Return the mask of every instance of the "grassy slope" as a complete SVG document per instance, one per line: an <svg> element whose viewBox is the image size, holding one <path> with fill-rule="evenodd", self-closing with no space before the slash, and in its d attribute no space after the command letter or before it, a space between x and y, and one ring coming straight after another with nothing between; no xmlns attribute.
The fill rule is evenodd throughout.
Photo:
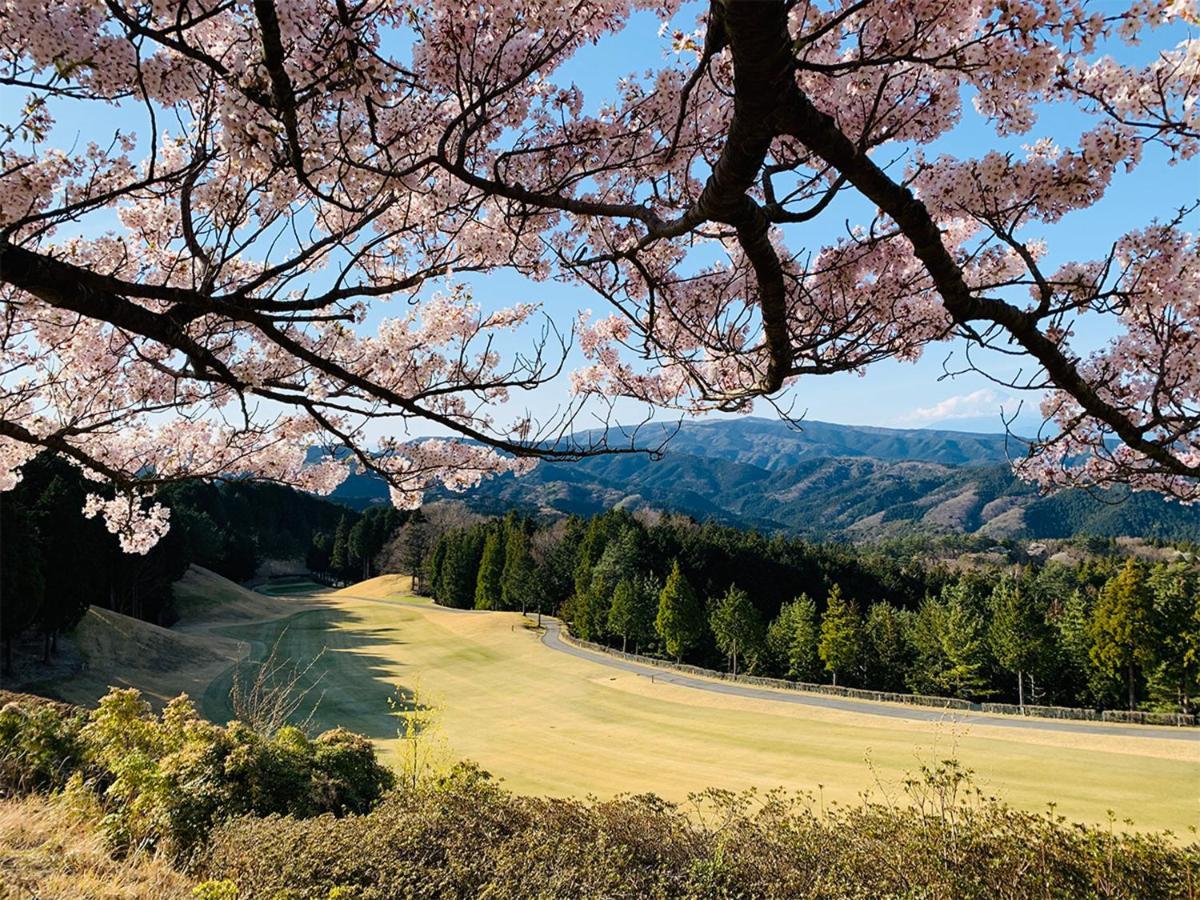
<svg viewBox="0 0 1200 900"><path fill-rule="evenodd" d="M977 771L982 788L1016 805L1037 810L1052 800L1068 819L1104 822L1110 808L1142 828L1184 829L1200 822L1200 759L1195 743L1141 740L1118 736L1074 735L959 726L949 716L941 723L905 722L746 698L714 696L607 669L544 648L518 615L454 613L405 595L403 580L376 580L328 595L328 607L300 612L283 621L225 626L220 632L262 648L279 639L281 653L305 661L325 649L317 668L324 673L317 693L325 692L314 722L322 726L340 725L371 735L388 755L396 752L395 721L386 702L398 686L405 694L419 686L422 700L438 706L441 734L453 756L473 758L517 791L561 795L652 791L675 800L709 786L736 789L781 786L818 792L828 801L853 802L862 790L893 791L905 773L952 755ZM203 701L207 715L226 718L228 676L213 683Z"/></svg>
<svg viewBox="0 0 1200 900"><path fill-rule="evenodd" d="M138 853L117 860L109 853L98 830L71 810L67 804L42 797L0 799L0 900L35 898L42 900L79 900L83 898L152 898L156 900L192 897L190 881L161 858Z"/></svg>

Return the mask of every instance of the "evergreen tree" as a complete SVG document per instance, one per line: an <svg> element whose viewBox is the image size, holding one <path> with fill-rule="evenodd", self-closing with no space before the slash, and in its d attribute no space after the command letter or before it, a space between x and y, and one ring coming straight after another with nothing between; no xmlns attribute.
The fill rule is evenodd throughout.
<svg viewBox="0 0 1200 900"><path fill-rule="evenodd" d="M1045 617L1034 591L1024 589L1018 577L1006 576L998 580L989 600L990 619L988 625L988 641L991 651L1000 667L1016 677L1018 706L1025 707L1025 680L1028 675L1039 668L1046 654L1048 638Z"/></svg>
<svg viewBox="0 0 1200 900"><path fill-rule="evenodd" d="M424 566L423 586L436 601L445 602L445 595L443 581L443 572L449 540L447 536L442 536L435 544Z"/></svg>
<svg viewBox="0 0 1200 900"><path fill-rule="evenodd" d="M777 672L803 682L816 682L819 678L821 664L817 649L819 637L815 604L808 595L803 593L794 600L783 605L778 616L768 628L766 639L768 652Z"/></svg>
<svg viewBox="0 0 1200 900"><path fill-rule="evenodd" d="M349 531L348 544L351 567L357 569L357 576L362 580L366 580L371 577L370 562L372 554L372 544L370 530L370 522L364 517L359 519Z"/></svg>
<svg viewBox="0 0 1200 900"><path fill-rule="evenodd" d="M867 649L865 667L868 686L879 690L890 691L904 691L905 677L913 661L913 654L908 635L912 613L882 601L874 603L869 607L864 625L865 644Z"/></svg>
<svg viewBox="0 0 1200 900"><path fill-rule="evenodd" d="M862 651L862 624L855 604L843 598L840 585L834 584L827 599L826 609L822 618L818 651L827 671L832 674L832 683L836 686L839 672L847 674L855 670L860 663Z"/></svg>
<svg viewBox="0 0 1200 900"><path fill-rule="evenodd" d="M1091 660L1093 604L1087 591L1078 587L1070 593L1054 623L1061 660L1060 675L1066 703L1084 705L1096 702L1107 693L1106 686L1111 684L1111 677L1099 669Z"/></svg>
<svg viewBox="0 0 1200 900"><path fill-rule="evenodd" d="M326 576L330 570L332 545L332 537L326 532L314 532L311 538L310 545L306 555L306 566L310 572L320 576Z"/></svg>
<svg viewBox="0 0 1200 900"><path fill-rule="evenodd" d="M943 674L947 666L942 640L947 612L946 605L940 597L929 596L923 600L912 620L908 635L909 642L913 656L913 661L905 677L905 683L910 691L920 694L933 694L942 690Z"/></svg>
<svg viewBox="0 0 1200 900"><path fill-rule="evenodd" d="M638 589L632 580L625 578L619 582L614 590L608 616L608 632L621 637L622 642L621 646L622 652L626 652L629 638L636 628L636 622L638 602Z"/></svg>
<svg viewBox="0 0 1200 900"><path fill-rule="evenodd" d="M702 635L704 625L703 610L676 559L672 565L670 573L660 594L655 622L655 630L663 642L667 653L678 662L682 660L684 653L696 643Z"/></svg>
<svg viewBox="0 0 1200 900"><path fill-rule="evenodd" d="M40 559L41 538L29 510L14 492L0 493L0 601L0 636L4 644L3 661L0 669L6 676L12 672L13 643L18 636L37 621L44 598L44 582Z"/></svg>
<svg viewBox="0 0 1200 900"><path fill-rule="evenodd" d="M1136 709L1137 672L1154 660L1153 597L1147 584L1143 567L1132 559L1104 584L1093 613L1091 658L1098 667L1115 676L1121 675L1125 679L1129 709Z"/></svg>
<svg viewBox="0 0 1200 900"><path fill-rule="evenodd" d="M479 565L474 598L474 608L482 610L493 610L501 608L502 590L502 578L504 566L505 549L503 545L503 532L496 528L490 528L484 541L481 559Z"/></svg>
<svg viewBox="0 0 1200 900"><path fill-rule="evenodd" d="M457 608L471 608L474 604L482 546L482 538L477 530L455 532L447 545L446 554L443 562L441 581L445 605Z"/></svg>
<svg viewBox="0 0 1200 900"><path fill-rule="evenodd" d="M501 607L510 610L519 609L524 616L535 590L534 577L534 563L530 552L528 536L522 525L518 524L510 529L506 543L504 565L501 580Z"/></svg>
<svg viewBox="0 0 1200 900"><path fill-rule="evenodd" d="M1151 670L1148 686L1151 699L1159 705L1188 713L1192 711L1193 701L1200 689L1200 579L1191 567L1183 563L1156 566L1149 579L1149 586L1154 598L1155 661Z"/></svg>
<svg viewBox="0 0 1200 900"><path fill-rule="evenodd" d="M945 666L940 674L941 688L956 697L974 699L991 693L987 671L989 660L986 628L982 617L975 607L977 595L969 581L961 580L943 592L945 603L945 614L942 620L941 643Z"/></svg>
<svg viewBox="0 0 1200 900"><path fill-rule="evenodd" d="M762 620L746 593L735 586L731 586L724 595L712 602L709 623L719 648L731 660L732 674L737 677L739 657L753 652L762 640Z"/></svg>
<svg viewBox="0 0 1200 900"><path fill-rule="evenodd" d="M330 569L338 578L343 579L349 577L350 569L350 549L349 538L350 526L347 516L343 515L339 521L335 533L331 551Z"/></svg>

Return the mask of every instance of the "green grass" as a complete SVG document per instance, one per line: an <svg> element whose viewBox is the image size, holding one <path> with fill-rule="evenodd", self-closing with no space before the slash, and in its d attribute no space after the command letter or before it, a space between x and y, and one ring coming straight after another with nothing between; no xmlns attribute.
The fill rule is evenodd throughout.
<svg viewBox="0 0 1200 900"><path fill-rule="evenodd" d="M452 756L474 759L516 791L539 794L608 796L623 792L654 792L678 801L705 787L807 789L828 802L854 802L861 792L895 793L906 772L951 756L974 770L982 787L1014 805L1040 811L1050 802L1071 821L1106 822L1110 811L1142 828L1183 830L1200 822L1200 757L1195 743L1100 735L1077 735L960 725L950 716L938 723L886 720L868 715L709 694L606 668L546 648L516 613L461 614L404 599L392 585L367 585L328 595L330 607L302 612L278 621L224 626L213 631L251 643L259 655L278 640L280 654L304 663L325 651L312 671L320 680L312 696L323 695L313 721L319 727L343 726L374 737L386 757L396 754L398 720L389 708L388 697L420 690L421 701L437 706L440 734ZM204 713L219 720L229 717L227 671L202 695Z"/></svg>

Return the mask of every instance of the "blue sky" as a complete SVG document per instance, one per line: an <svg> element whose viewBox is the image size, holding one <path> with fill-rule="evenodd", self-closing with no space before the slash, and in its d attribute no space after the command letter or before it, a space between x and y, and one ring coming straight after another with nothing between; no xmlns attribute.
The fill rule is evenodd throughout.
<svg viewBox="0 0 1200 900"><path fill-rule="evenodd" d="M930 346L918 363L878 363L863 375L849 374L801 379L779 399L780 407L813 420L910 428L936 426L971 431L1003 431L1005 416L1021 410L1015 427L1029 434L1042 422L1037 412L1038 394L1014 392L973 373L947 378L946 369L962 369L962 347L956 342ZM1137 170L1117 176L1103 200L1089 209L1076 211L1054 225L1027 229L1026 237L1042 237L1048 242L1050 269L1063 261L1102 257L1113 241L1128 230L1147 225L1154 216L1170 216L1179 205L1200 195L1200 159L1169 167L1165 151L1151 146ZM666 41L657 37L657 18L645 12L636 17L622 34L584 51L556 72L556 83L575 82L585 93L585 109L592 110L612 96L617 77L660 64L666 54ZM966 99L960 126L925 152L930 156L945 152L964 157L979 156L993 149L1023 153L1023 147L1046 136L1069 148L1083 129L1095 126L1095 118L1056 106L1028 134L1001 139ZM468 279L484 307L536 300L559 322L567 325L574 311L583 307L604 314L604 302L585 288L553 283L534 283L508 273ZM815 248L835 238L847 222L868 222L872 207L856 198L847 196L815 222L788 230L789 245ZM1118 60L1128 63L1146 63L1187 36L1183 27L1147 32L1140 46L1119 49ZM542 416L566 398L566 385L518 400ZM1084 346L1094 346L1108 336L1104 322L1079 322L1079 334ZM1019 362L993 356L990 370L1000 377L1015 375ZM640 419L646 410L632 403L619 407L622 420ZM694 27L694 12L675 21L685 31ZM901 148L882 148L877 159L891 159ZM755 414L772 415L771 405L760 402Z"/></svg>
<svg viewBox="0 0 1200 900"><path fill-rule="evenodd" d="M804 378L780 397L779 405L795 414L822 421L902 427L942 426L975 431L1002 431L1001 407L1012 412L1022 398L976 374L945 378L943 366L948 356L951 370L961 363L961 348L950 344L931 346L916 364L882 363L863 374ZM1167 168L1166 153L1151 147L1138 170L1117 176L1105 199L1091 209L1075 212L1054 226L1028 230L1027 237L1044 237L1049 244L1051 266L1065 260L1101 257L1112 241L1125 231L1148 224L1153 217L1169 215L1179 205L1200 195L1200 160ZM583 90L589 112L613 96L618 77L660 66L668 51L668 39L659 37L657 17L641 12L621 34L586 49L555 73L555 83L575 82ZM580 307L604 314L604 301L583 287L553 282L534 283L511 273L464 277L472 286L476 299L486 308L536 301L566 331ZM943 152L976 157L994 148L1021 152L1021 146L1047 136L1068 147L1092 119L1058 108L1040 120L1030 133L1001 141L967 101L960 126L945 139L927 150L928 156ZM94 105L71 104L59 109L54 145L70 144L76 134L84 139L101 139L115 127L144 129L138 110L109 110L100 122ZM845 197L816 222L794 227L787 233L789 245L816 248L840 234L847 223L868 221L870 206L852 197ZM512 413L527 408L538 417L548 417L556 406L569 400L566 377L534 394L514 397ZM1141 63L1187 36L1182 27L1149 32L1142 46L1121 51L1120 60ZM502 352L528 348L528 335L502 336L496 344ZM647 411L638 404L622 404L616 415L623 420L641 420ZM1026 395L1022 426L1036 428L1036 396ZM695 5L675 20L677 27L691 31L701 6ZM1104 329L1084 323L1081 334L1092 343L1105 339ZM402 313L395 305L381 304L368 321L368 327L382 316ZM996 363L997 375L1013 374L1014 364L1006 359ZM901 148L891 147L879 151L880 160L893 158ZM755 410L760 415L774 414L765 402ZM584 362L577 352L570 358L568 368ZM0 93L0 103L16 99L11 92Z"/></svg>

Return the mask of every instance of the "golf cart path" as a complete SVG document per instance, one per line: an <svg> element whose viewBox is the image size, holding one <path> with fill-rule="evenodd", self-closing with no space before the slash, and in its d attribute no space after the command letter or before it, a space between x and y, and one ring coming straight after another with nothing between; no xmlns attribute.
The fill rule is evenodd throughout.
<svg viewBox="0 0 1200 900"><path fill-rule="evenodd" d="M969 711L893 704L887 702L834 697L798 691L793 692L691 676L669 669L639 663L577 647L562 639L560 622L544 616L545 630L541 639L546 647L600 665L653 678L654 683L663 683L722 694L776 702L797 704L889 718L933 722L952 720L960 724L1085 734L1119 735L1147 739L1161 739L1200 742L1200 727L1134 726L1079 721L981 714Z"/></svg>

